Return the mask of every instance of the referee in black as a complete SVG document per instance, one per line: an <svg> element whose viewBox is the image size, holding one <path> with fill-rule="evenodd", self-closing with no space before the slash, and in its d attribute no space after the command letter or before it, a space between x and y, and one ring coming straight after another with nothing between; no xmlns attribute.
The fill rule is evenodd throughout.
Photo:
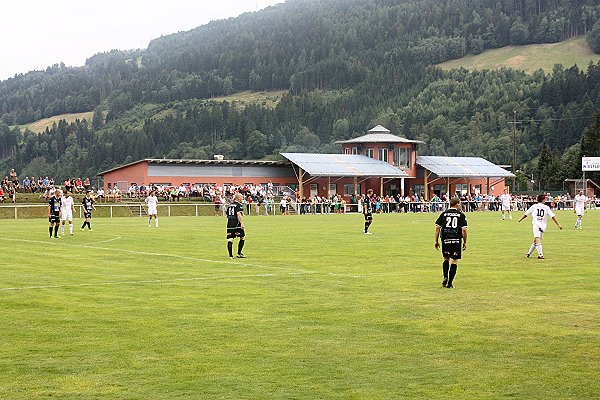
<svg viewBox="0 0 600 400"><path fill-rule="evenodd" d="M439 240L441 235L442 246L441 244L443 259L443 278L442 286L450 289L454 288L453 281L457 271L457 264L459 259L461 259L461 250L466 250L467 246L467 221L465 216L461 209L461 203L459 198L455 197L450 200L450 206L446 211L442 212L436 221L435 238L435 248L439 250L440 246Z"/></svg>
<svg viewBox="0 0 600 400"><path fill-rule="evenodd" d="M242 204L243 199L243 195L239 193L235 193L233 200L234 199L233 203L229 204L226 211L227 217L227 246L230 259L233 259L233 242L236 237L240 239L238 243L237 258L246 258L242 252L245 242L245 235L243 217L244 208Z"/></svg>

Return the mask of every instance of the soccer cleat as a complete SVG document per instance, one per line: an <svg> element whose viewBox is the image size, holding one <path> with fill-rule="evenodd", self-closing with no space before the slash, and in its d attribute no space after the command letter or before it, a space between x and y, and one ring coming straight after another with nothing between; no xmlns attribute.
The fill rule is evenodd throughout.
<svg viewBox="0 0 600 400"><path fill-rule="evenodd" d="M56 235L53 237L56 239L60 239L60 237Z"/></svg>
<svg viewBox="0 0 600 400"><path fill-rule="evenodd" d="M73 233L71 231L70 235L73 236Z"/></svg>
<svg viewBox="0 0 600 400"><path fill-rule="evenodd" d="M370 235L373 233L369 232L365 232L366 235Z"/></svg>
<svg viewBox="0 0 600 400"><path fill-rule="evenodd" d="M95 231L94 230L90 228L89 231L91 232Z"/></svg>
<svg viewBox="0 0 600 400"><path fill-rule="evenodd" d="M84 228L80 228L80 229L83 233L84 229Z"/></svg>
<svg viewBox="0 0 600 400"><path fill-rule="evenodd" d="M442 283L442 287L446 287L447 283L447 279L444 279Z"/></svg>
<svg viewBox="0 0 600 400"><path fill-rule="evenodd" d="M544 258L544 256L539 256L537 257L539 260L543 260Z"/></svg>
<svg viewBox="0 0 600 400"><path fill-rule="evenodd" d="M530 253L526 253L525 255L528 259L530 257Z"/></svg>
<svg viewBox="0 0 600 400"><path fill-rule="evenodd" d="M240 253L235 256L238 258L247 258L241 253Z"/></svg>
<svg viewBox="0 0 600 400"><path fill-rule="evenodd" d="M454 287L454 285L452 284L448 284L444 287L451 289L455 288Z"/></svg>
<svg viewBox="0 0 600 400"><path fill-rule="evenodd" d="M235 258L232 256L230 256L229 259L232 260Z"/></svg>

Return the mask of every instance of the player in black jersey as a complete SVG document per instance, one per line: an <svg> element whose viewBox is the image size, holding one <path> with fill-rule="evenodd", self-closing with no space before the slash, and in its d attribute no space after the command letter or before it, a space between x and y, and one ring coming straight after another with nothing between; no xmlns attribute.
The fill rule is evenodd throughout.
<svg viewBox="0 0 600 400"><path fill-rule="evenodd" d="M371 224L373 219L372 214L374 205L372 196L373 196L373 189L368 189L366 195L363 200L363 213L365 221L364 224L364 234L372 234L368 230Z"/></svg>
<svg viewBox="0 0 600 400"><path fill-rule="evenodd" d="M455 197L450 200L450 208L442 213L436 221L435 240L435 248L440 249L439 239L441 233L442 249L442 253L444 258L443 267L443 278L442 286L448 288L454 288L453 281L457 271L457 263L461 256L461 250L466 250L467 244L467 221L465 215L462 213L460 199Z"/></svg>
<svg viewBox="0 0 600 400"><path fill-rule="evenodd" d="M56 190L53 196L49 199L48 204L49 231L50 237L59 238L58 231L60 223L61 211L61 196L62 194L60 190ZM54 237L53 234L53 229L54 231Z"/></svg>
<svg viewBox="0 0 600 400"><path fill-rule="evenodd" d="M245 258L242 252L245 242L245 235L243 219L243 214L244 208L242 204L243 199L243 195L237 192L234 196L234 202L228 205L226 213L227 217L227 246L230 259L233 259L233 243L235 236L240 238L238 245L237 258Z"/></svg>
<svg viewBox="0 0 600 400"><path fill-rule="evenodd" d="M96 210L95 206L95 202L92 196L91 191L87 191L86 195L87 196L83 198L82 202L85 220L81 228L82 232L87 224L87 226L90 231L92 231L91 224L90 225L92 214L92 210Z"/></svg>

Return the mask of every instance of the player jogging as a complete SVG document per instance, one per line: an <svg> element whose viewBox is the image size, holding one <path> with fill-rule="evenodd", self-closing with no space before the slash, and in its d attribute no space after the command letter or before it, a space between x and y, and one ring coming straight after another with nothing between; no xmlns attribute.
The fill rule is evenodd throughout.
<svg viewBox="0 0 600 400"><path fill-rule="evenodd" d="M74 200L71 194L70 190L66 190L65 195L61 197L61 236L65 236L65 221L68 221L69 225L69 231L70 235L73 235L73 226L72 222L73 218L73 213L75 210Z"/></svg>
<svg viewBox="0 0 600 400"><path fill-rule="evenodd" d="M459 198L455 197L450 200L449 208L446 211L442 212L436 221L435 238L434 248L439 249L440 245L439 241L440 237L442 242L441 246L443 258L443 279L442 286L448 288L454 288L453 281L457 272L457 264L459 259L461 259L461 250L466 250L467 244L467 222L466 217L461 209L461 203Z"/></svg>
<svg viewBox="0 0 600 400"><path fill-rule="evenodd" d="M530 248L526 253L526 257L530 257L535 248L538 254L538 259L544 259L541 241L543 237L543 234L547 227L547 218L550 217L556 224L561 231L563 228L557 220L553 211L545 204L546 196L545 194L539 194L537 197L537 203L530 207L519 220L519 223L530 215L532 216L532 220L534 241Z"/></svg>
<svg viewBox="0 0 600 400"><path fill-rule="evenodd" d="M373 198L372 200L373 193L373 189L368 189L366 194L363 200L363 213L365 221L364 224L364 234L372 234L368 230L371 224L373 219L372 215L373 209Z"/></svg>
<svg viewBox="0 0 600 400"><path fill-rule="evenodd" d="M577 216L575 227L577 229L582 229L582 218L585 212L585 209L588 198L583 194L583 190L579 190L579 193L575 196L574 201L574 212Z"/></svg>
<svg viewBox="0 0 600 400"><path fill-rule="evenodd" d="M53 196L49 198L48 202L49 206L48 207L49 229L50 238L59 238L58 231L60 223L61 207L61 194L60 190L56 190ZM52 235L54 230L54 236Z"/></svg>
<svg viewBox="0 0 600 400"><path fill-rule="evenodd" d="M510 194L508 194L507 189L504 189L503 193L500 197L501 203L501 208L502 220L505 220L505 212L507 212L509 217L509 220L512 220L511 201L512 199Z"/></svg>
<svg viewBox="0 0 600 400"><path fill-rule="evenodd" d="M87 224L89 231L93 231L90 224L92 216L92 210L96 210L95 206L95 202L92 196L91 191L87 191L86 195L87 196L83 198L82 202L84 213L85 220L81 228L82 232Z"/></svg>
<svg viewBox="0 0 600 400"><path fill-rule="evenodd" d="M243 219L243 214L244 208L242 204L243 198L242 194L236 193L234 196L234 202L228 205L226 213L227 215L227 246L230 259L233 259L233 242L236 237L239 237L237 256L239 258L246 258L242 252L245 242L245 235Z"/></svg>
<svg viewBox="0 0 600 400"><path fill-rule="evenodd" d="M155 190L152 190L149 195L145 200L145 204L146 203L148 208L147 211L149 219L148 220L148 227L151 227L151 221L154 216L155 221L155 225L158 229L158 219L157 212L158 198L156 197Z"/></svg>

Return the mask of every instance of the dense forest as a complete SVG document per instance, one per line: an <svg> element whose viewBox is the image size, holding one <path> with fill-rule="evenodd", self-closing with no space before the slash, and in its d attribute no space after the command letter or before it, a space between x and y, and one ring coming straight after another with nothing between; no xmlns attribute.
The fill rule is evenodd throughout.
<svg viewBox="0 0 600 400"><path fill-rule="evenodd" d="M512 163L512 119L517 119L517 167L541 177L546 188L560 188L565 177L580 176L580 157L590 142L595 111L600 107L600 64L566 68L557 65L550 74L539 71L532 75L512 70L470 72L465 70L443 71L432 64L511 44L550 43L585 34L592 49L600 50L600 5L594 0L395 0L289 0L283 4L156 39L145 49L98 54L88 59L84 67L72 68L57 64L42 71L21 74L0 83L0 155L4 168L15 166L22 175L94 176L101 170L146 157L209 158L218 153L230 158L275 158L280 151L338 152L333 141L359 135L379 123L400 135L425 141L420 154L482 156L501 164ZM276 108L258 104L248 106L210 99L246 90L259 91L287 90ZM60 122L40 135L10 127L51 116L95 110L92 121Z"/></svg>

